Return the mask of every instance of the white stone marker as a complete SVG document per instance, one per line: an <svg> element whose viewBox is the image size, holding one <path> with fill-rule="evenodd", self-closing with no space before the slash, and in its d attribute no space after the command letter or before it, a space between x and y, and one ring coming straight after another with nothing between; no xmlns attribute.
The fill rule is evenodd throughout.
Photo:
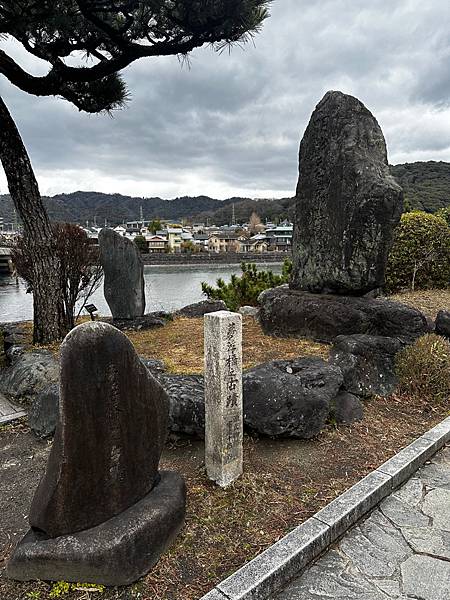
<svg viewBox="0 0 450 600"><path fill-rule="evenodd" d="M241 475L243 471L243 413L242 390L242 315L225 311L219 311L204 315L205 379L205 460L208 477L222 487L226 487Z"/></svg>

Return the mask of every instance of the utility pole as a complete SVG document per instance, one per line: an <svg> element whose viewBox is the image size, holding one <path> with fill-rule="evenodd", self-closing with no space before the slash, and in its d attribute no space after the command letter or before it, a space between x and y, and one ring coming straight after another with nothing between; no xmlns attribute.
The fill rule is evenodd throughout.
<svg viewBox="0 0 450 600"><path fill-rule="evenodd" d="M233 202L232 207L232 225L236 225L235 210L235 205Z"/></svg>

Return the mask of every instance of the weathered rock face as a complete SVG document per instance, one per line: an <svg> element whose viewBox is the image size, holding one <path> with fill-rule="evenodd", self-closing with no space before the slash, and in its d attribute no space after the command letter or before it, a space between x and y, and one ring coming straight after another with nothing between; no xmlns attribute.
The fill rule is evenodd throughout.
<svg viewBox="0 0 450 600"><path fill-rule="evenodd" d="M352 335L350 336L338 336L335 340L330 353L330 363L341 369L344 376L343 388L347 391L362 397L369 397L373 395L388 396L394 391L398 381L395 370L395 355L406 345L397 338L367 335Z"/></svg>
<svg viewBox="0 0 450 600"><path fill-rule="evenodd" d="M145 295L143 271L143 262L138 248L133 242L110 229L101 229L99 236L100 261L104 271L104 295L114 319L132 319L143 316L145 308Z"/></svg>
<svg viewBox="0 0 450 600"><path fill-rule="evenodd" d="M285 437L310 438L318 434L325 424L330 411L330 404L338 392L343 380L340 370L318 358L302 358L292 361L276 361L258 366L246 372L243 377L244 424L252 430L261 434L277 437Z"/></svg>
<svg viewBox="0 0 450 600"><path fill-rule="evenodd" d="M259 319L265 331L272 335L306 337L325 342L332 342L337 335L350 335L363 333L389 337L400 337L406 341L412 341L430 330L425 317L420 311L400 303L382 299L363 298L311 293L288 289L282 286L264 292L259 296L260 305Z"/></svg>
<svg viewBox="0 0 450 600"><path fill-rule="evenodd" d="M158 472L158 463L167 432L168 399L161 386L138 357L126 336L113 326L99 322L90 322L77 327L69 333L61 347L60 405L56 433L46 470L34 497L29 517L32 528L16 547L7 567L8 576L20 580L39 579L73 581L93 581L107 585L124 585L134 582L152 567L177 534L184 520L186 493L184 482L176 473Z"/></svg>
<svg viewBox="0 0 450 600"><path fill-rule="evenodd" d="M356 396L350 393L342 391L332 400L331 407L330 416L335 419L336 423L350 424L356 421L362 420L364 412L363 405L360 399Z"/></svg>
<svg viewBox="0 0 450 600"><path fill-rule="evenodd" d="M435 328L435 332L439 335L446 337L450 339L450 312L442 310L438 314L436 319Z"/></svg>
<svg viewBox="0 0 450 600"><path fill-rule="evenodd" d="M171 375L165 374L160 377L160 381L169 398L169 428L171 432L193 435L204 438L205 432L205 389L203 376L197 375Z"/></svg>
<svg viewBox="0 0 450 600"><path fill-rule="evenodd" d="M175 312L176 315L190 318L201 317L209 313L224 310L228 310L226 304L221 300L214 300L208 299L192 304L188 305L180 309Z"/></svg>
<svg viewBox="0 0 450 600"><path fill-rule="evenodd" d="M50 384L58 382L59 378L59 366L58 362L50 352L42 350L36 351L30 352L25 352L17 356L12 365L0 370L0 391L8 397L19 401L30 402L43 390Z"/></svg>
<svg viewBox="0 0 450 600"><path fill-rule="evenodd" d="M28 413L28 423L32 431L40 438L52 437L55 431L59 412L59 385L52 384L39 393L34 399Z"/></svg>
<svg viewBox="0 0 450 600"><path fill-rule="evenodd" d="M30 525L54 537L93 527L120 513L145 496L158 481L158 465L167 430L168 399L162 388L140 361L128 339L119 331L106 323L94 322L78 326L68 334L61 348L61 378L60 417L46 471L33 500L30 515Z"/></svg>
<svg viewBox="0 0 450 600"><path fill-rule="evenodd" d="M376 119L362 103L354 97L338 92L328 92L315 109L300 145L300 173L296 196L296 219L294 231L292 288L318 293L361 295L383 286L387 255L392 242L392 233L401 216L403 195L400 187L389 174L385 141Z"/></svg>

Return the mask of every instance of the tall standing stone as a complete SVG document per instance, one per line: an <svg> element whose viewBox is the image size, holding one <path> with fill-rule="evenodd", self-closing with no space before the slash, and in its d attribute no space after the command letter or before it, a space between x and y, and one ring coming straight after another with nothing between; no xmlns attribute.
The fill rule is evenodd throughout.
<svg viewBox="0 0 450 600"><path fill-rule="evenodd" d="M77 327L68 334L61 348L60 412L54 442L45 473L34 496L29 516L31 530L18 545L8 566L8 576L18 579L42 579L74 581L91 581L113 585L131 583L150 569L176 534L184 520L185 502L184 481L175 473L159 472L158 464L167 434L168 412L168 398L162 387L143 365L127 337L113 326L99 322L90 322Z"/></svg>
<svg viewBox="0 0 450 600"><path fill-rule="evenodd" d="M220 311L206 314L204 318L205 330L205 461L208 476L222 487L227 486L243 473L243 411L242 388L242 318L240 314Z"/></svg>
<svg viewBox="0 0 450 600"><path fill-rule="evenodd" d="M104 228L99 232L100 261L104 271L104 295L114 319L132 319L143 316L145 309L145 290L143 268L143 263L139 249L134 242L120 235L113 230Z"/></svg>
<svg viewBox="0 0 450 600"><path fill-rule="evenodd" d="M335 91L327 93L315 109L300 145L299 178L296 195L296 218L293 246L293 273L291 288L318 293L362 295L383 286L387 257L392 241L393 229L401 217L403 193L389 172L385 140L379 124L367 108L357 98Z"/></svg>

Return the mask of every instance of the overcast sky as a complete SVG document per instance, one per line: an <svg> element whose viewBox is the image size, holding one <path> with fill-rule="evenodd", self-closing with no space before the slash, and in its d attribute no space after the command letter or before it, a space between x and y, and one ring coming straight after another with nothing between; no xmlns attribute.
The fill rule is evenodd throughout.
<svg viewBox="0 0 450 600"><path fill-rule="evenodd" d="M114 117L81 114L66 101L50 98L34 98L12 87L4 78L0 78L0 92L7 103L27 145L43 194L88 190L170 198L181 195L276 197L293 195L296 186L298 145L313 108L328 89L340 90L359 97L376 116L385 134L391 164L421 160L450 160L450 3L446 0L274 0L271 10L272 15L253 44L219 55L206 48L192 53L190 69L181 66L176 57L142 60L123 71L133 97L125 110L115 112ZM2 42L25 67L44 74L46 65L35 65L21 48ZM0 192L6 192L6 180L0 171Z"/></svg>

